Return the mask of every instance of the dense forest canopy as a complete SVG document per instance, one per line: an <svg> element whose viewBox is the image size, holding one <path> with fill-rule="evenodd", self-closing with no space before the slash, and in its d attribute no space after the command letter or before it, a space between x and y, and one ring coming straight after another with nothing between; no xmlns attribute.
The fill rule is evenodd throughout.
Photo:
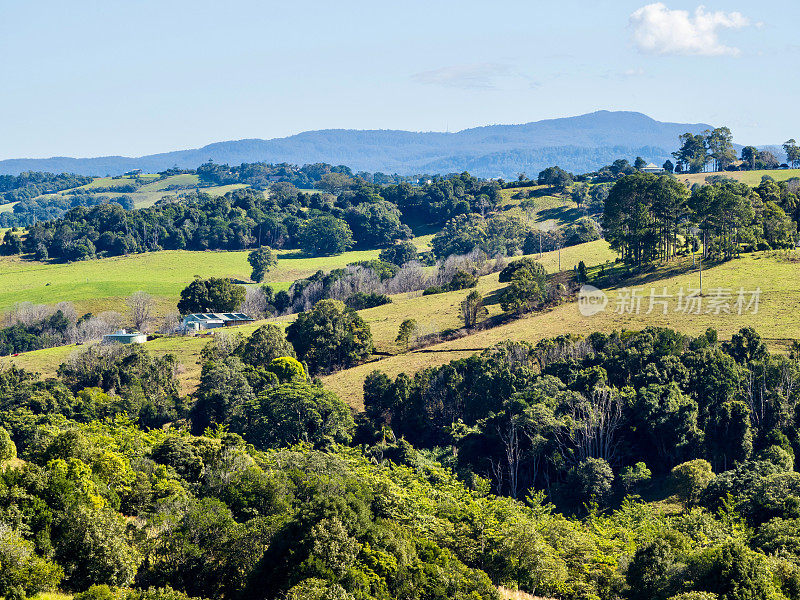
<svg viewBox="0 0 800 600"><path fill-rule="evenodd" d="M265 192L249 188L233 190L218 199L198 191L177 199L169 198L150 208L129 210L116 203L73 207L62 218L34 224L27 231L24 249L35 257L69 261L165 249L213 249L240 250L262 245L278 248L301 248L312 254L332 254L342 252L354 244L360 248L384 247L411 236L410 228L404 221L414 224L440 224L456 214L485 213L497 205L500 187L495 182L484 182L465 174L417 187L405 184L380 186L348 177L346 187L336 193L303 194L292 186L275 188Z"/></svg>
<svg viewBox="0 0 800 600"><path fill-rule="evenodd" d="M93 178L79 175L64 173L59 174L39 172L24 172L17 176L9 175L0 175L0 204L13 202L38 196L44 194L72 188L84 185L90 182Z"/></svg>
<svg viewBox="0 0 800 600"><path fill-rule="evenodd" d="M535 345L504 343L476 356L394 380L375 372L365 383L366 412L355 417L341 400L309 377L279 328L268 324L249 337L218 335L203 349L201 386L190 398L180 396L173 357L152 358L143 347L88 348L61 367L57 378L44 380L16 368L0 371L0 594L22 596L57 587L79 593L82 600L123 597L137 600L317 598L499 598L498 586L564 599L800 599L800 557L797 540L800 479L794 461L800 446L798 355L771 355L755 331L745 329L723 344L712 331L694 338L666 329L550 339ZM669 511L637 497L673 493L678 505Z"/></svg>

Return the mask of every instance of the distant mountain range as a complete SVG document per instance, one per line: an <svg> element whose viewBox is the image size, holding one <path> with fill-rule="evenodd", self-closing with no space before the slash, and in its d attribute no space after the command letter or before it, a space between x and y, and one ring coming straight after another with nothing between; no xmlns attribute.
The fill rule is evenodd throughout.
<svg viewBox="0 0 800 600"><path fill-rule="evenodd" d="M703 123L687 124L660 122L640 113L600 111L580 116L545 120L517 125L495 125L466 129L455 133L333 129L310 131L287 137L267 140L249 139L214 143L200 148L135 157L111 156L91 158L56 157L44 159L11 159L0 161L0 174L18 174L24 171L68 172L85 175L116 175L134 169L155 173L172 167L194 168L209 160L219 163L235 164L256 162L306 164L319 162L347 165L355 171L398 173L403 175L468 171L478 176L512 178L522 171L532 176L548 166L557 165L574 172L588 172L623 157L632 161L637 155L660 166L678 146L678 136L687 132L698 133L713 127Z"/></svg>

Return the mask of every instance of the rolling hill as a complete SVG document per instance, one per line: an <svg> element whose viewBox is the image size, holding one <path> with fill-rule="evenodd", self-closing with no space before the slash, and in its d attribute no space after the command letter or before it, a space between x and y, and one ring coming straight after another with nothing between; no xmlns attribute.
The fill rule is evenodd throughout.
<svg viewBox="0 0 800 600"><path fill-rule="evenodd" d="M310 131L283 138L269 139L248 139L214 143L200 148L136 157L111 156L91 158L56 157L43 159L11 159L0 161L0 174L18 174L24 171L69 172L90 175L116 175L135 168L154 173L171 167L194 168L210 159L219 163L235 164L257 162L308 164L318 162L349 165L354 171L362 170L406 174L462 172L466 170L481 177L513 177L522 170L531 174L554 164L575 172L591 171L620 157L641 156L660 165L677 146L679 135L686 132L697 133L712 127L706 123L686 124L661 122L637 112L599 111L581 116L545 120L516 125L494 125L472 128L453 133L386 130L355 130L337 129Z"/></svg>

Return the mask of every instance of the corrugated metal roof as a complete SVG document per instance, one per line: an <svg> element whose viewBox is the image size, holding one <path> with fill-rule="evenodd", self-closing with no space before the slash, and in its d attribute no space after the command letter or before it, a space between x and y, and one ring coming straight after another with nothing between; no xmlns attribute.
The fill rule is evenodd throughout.
<svg viewBox="0 0 800 600"><path fill-rule="evenodd" d="M207 321L211 320L224 321L255 320L247 314L241 313L191 313L184 318L189 319L194 319L200 321Z"/></svg>

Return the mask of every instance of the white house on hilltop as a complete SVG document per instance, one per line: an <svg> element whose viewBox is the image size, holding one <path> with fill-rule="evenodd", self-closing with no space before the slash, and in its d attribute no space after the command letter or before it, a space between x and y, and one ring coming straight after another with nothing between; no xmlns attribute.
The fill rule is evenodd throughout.
<svg viewBox="0 0 800 600"><path fill-rule="evenodd" d="M656 174L665 172L663 168L659 167L653 163L650 163L645 166L641 168L641 172L648 173L652 173Z"/></svg>

